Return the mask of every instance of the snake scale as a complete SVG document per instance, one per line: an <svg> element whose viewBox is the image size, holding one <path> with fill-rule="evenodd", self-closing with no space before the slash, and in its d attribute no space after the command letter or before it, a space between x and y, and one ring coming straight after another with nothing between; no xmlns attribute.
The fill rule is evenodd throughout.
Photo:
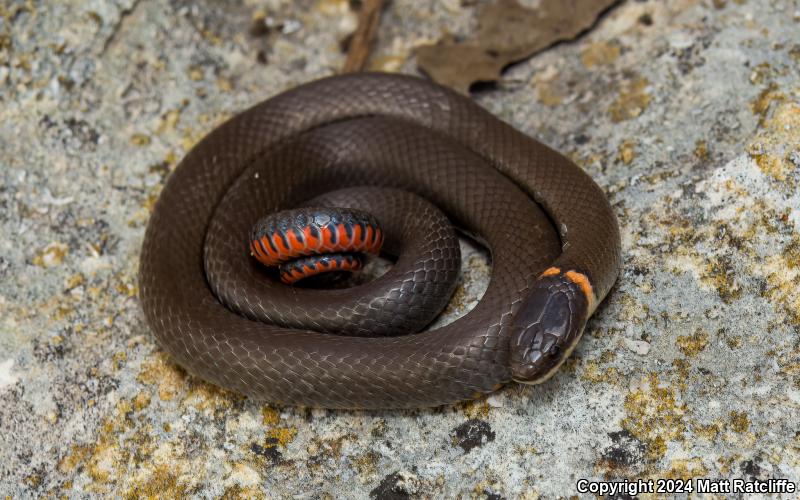
<svg viewBox="0 0 800 500"><path fill-rule="evenodd" d="M513 380L536 384L555 372L578 342L589 317L614 284L620 265L620 236L616 218L602 190L583 171L564 156L506 124L469 99L432 82L409 76L362 73L323 78L283 92L229 119L193 147L169 177L147 227L140 259L140 297L147 322L159 344L191 373L220 386L260 400L280 404L335 408L396 408L437 406L478 397ZM362 186L387 190L380 198L388 211L398 207L415 221L430 218L426 211L439 210L460 230L481 242L490 250L492 268L489 286L478 304L464 316L441 328L414 333L430 319L403 319L424 307L415 291L428 292L430 280L453 273L453 258L443 243L447 229L437 229L418 251L403 235L396 266L374 282L350 288L327 290L289 287L264 274L248 254L246 234L263 213L301 206L308 200L342 188L345 197L359 198ZM400 335L368 336L370 330L389 325ZM361 334L337 334L338 325L356 325ZM379 287L385 294L378 300L369 294ZM420 201L400 201L406 191ZM378 204L365 196L361 205Z"/></svg>

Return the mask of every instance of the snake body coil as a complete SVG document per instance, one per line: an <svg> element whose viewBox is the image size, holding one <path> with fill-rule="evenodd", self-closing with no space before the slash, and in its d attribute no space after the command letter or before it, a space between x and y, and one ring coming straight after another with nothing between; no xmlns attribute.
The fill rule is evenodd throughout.
<svg viewBox="0 0 800 500"><path fill-rule="evenodd" d="M356 74L323 79L292 89L240 113L208 135L190 151L170 177L157 203L145 235L140 264L141 299L145 316L158 341L187 371L226 388L275 403L340 408L379 408L435 406L477 397L512 380L535 384L552 374L575 347L590 315L614 283L619 269L620 239L616 219L601 189L578 167L563 156L505 124L468 99L435 84L405 75ZM400 236L397 265L374 282L344 290L294 289L264 276L248 255L247 236L253 223L266 213L296 207L331 190L360 186L409 191L422 198L413 217L385 231L411 235L415 220L440 221L430 204L440 208L457 226L486 244L492 254L492 280L478 305L461 319L436 330L416 333L442 305L428 306L424 299L433 289L453 287L443 279L457 271L457 259L445 244L447 228L437 229L419 249L411 236ZM380 329L406 334L386 337L363 336ZM382 197L390 208L400 202L392 195ZM342 328L352 335L333 335Z"/></svg>

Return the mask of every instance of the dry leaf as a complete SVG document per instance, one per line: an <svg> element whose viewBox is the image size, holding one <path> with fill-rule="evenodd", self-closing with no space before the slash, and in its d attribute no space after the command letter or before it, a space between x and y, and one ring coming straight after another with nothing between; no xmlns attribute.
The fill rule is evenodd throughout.
<svg viewBox="0 0 800 500"><path fill-rule="evenodd" d="M497 81L503 69L510 64L524 59L560 41L572 39L593 25L599 15L614 4L617 0L542 0L539 8L531 9L519 5L516 0L500 0L482 9L479 15L477 32L472 40L457 43L451 36L445 36L437 44L420 47L416 53L420 69L438 82L466 94L473 83Z"/></svg>

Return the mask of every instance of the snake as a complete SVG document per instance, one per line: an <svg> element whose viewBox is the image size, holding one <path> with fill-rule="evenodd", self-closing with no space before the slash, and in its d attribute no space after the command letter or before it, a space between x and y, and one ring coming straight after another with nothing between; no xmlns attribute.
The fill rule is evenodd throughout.
<svg viewBox="0 0 800 500"><path fill-rule="evenodd" d="M192 147L167 178L155 204L144 235L139 264L140 303L156 342L189 374L252 399L280 405L350 409L433 408L482 397L510 383L537 384L552 376L576 348L590 317L615 284L621 266L620 233L616 216L603 190L573 161L493 115L468 97L426 79L402 74L356 73L325 77L288 89L229 118ZM312 206L345 206L375 214L397 259L386 273L368 282L342 288L306 288L286 285L252 259L248 236L263 214ZM486 290L472 309L451 323L428 329L432 319L447 304L459 270L458 234L486 247L492 269Z"/></svg>

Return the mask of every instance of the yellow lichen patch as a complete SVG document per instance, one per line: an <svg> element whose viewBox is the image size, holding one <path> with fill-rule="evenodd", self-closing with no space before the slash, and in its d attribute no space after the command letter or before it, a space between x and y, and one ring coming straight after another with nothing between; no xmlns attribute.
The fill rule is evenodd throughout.
<svg viewBox="0 0 800 500"><path fill-rule="evenodd" d="M127 458L128 454L123 452L120 448L118 442L113 437L104 431L104 436L102 436L100 441L93 449L92 456L87 464L86 471L93 480L100 483L105 483L110 481L119 464L124 462Z"/></svg>
<svg viewBox="0 0 800 500"><path fill-rule="evenodd" d="M748 148L749 155L754 159L760 170L777 181L784 183L791 179L792 174L796 173L798 167L791 159L791 155L800 150L800 103L788 100L784 95L773 90L757 100L752 109L761 116L760 124L761 128ZM770 115L770 104L778 102ZM789 187L796 188L793 182Z"/></svg>
<svg viewBox="0 0 800 500"><path fill-rule="evenodd" d="M11 313L5 321L11 321L15 323L22 320L29 320L38 314L47 317L49 320L59 322L64 320L73 318L75 315L75 306L79 301L81 297L70 295L56 294L37 304L32 307L23 307L15 309L13 315Z"/></svg>
<svg viewBox="0 0 800 500"><path fill-rule="evenodd" d="M103 430L108 432L110 434L119 432L127 428L130 423L130 415L133 411L133 404L129 399L122 398L117 403L115 407L115 417L106 420L103 425Z"/></svg>
<svg viewBox="0 0 800 500"><path fill-rule="evenodd" d="M613 122L619 122L635 118L641 115L650 103L650 95L645 91L649 84L648 80L642 77L635 77L630 80L622 82L617 100L608 108Z"/></svg>
<svg viewBox="0 0 800 500"><path fill-rule="evenodd" d="M698 328L692 335L682 336L678 336L676 343L681 352L688 357L693 357L706 348L709 343L709 334L701 328Z"/></svg>
<svg viewBox="0 0 800 500"><path fill-rule="evenodd" d="M700 424L695 425L692 430L695 435L705 439L713 442L717 437L720 433L724 425L721 421L715 421L710 424L706 425Z"/></svg>
<svg viewBox="0 0 800 500"><path fill-rule="evenodd" d="M675 371L675 375L674 377L675 383L681 390L685 390L690 376L690 365L686 358L677 358L672 361L672 365Z"/></svg>
<svg viewBox="0 0 800 500"><path fill-rule="evenodd" d="M143 204L143 208L147 210L148 212L152 212L158 199L158 195L160 194L160 188L155 192L149 193Z"/></svg>
<svg viewBox="0 0 800 500"><path fill-rule="evenodd" d="M676 391L672 388L667 386L662 386L656 373L651 373L642 382L641 386L636 390L632 391L626 396L624 406L627 415L622 421L622 427L647 445L647 457L651 460L656 460L662 457L666 452L667 442L675 440L683 440L686 426L683 420L686 410L684 405L677 403Z"/></svg>
<svg viewBox="0 0 800 500"><path fill-rule="evenodd" d="M726 257L709 257L707 261L701 277L701 282L717 291L721 299L726 303L730 303L741 297L742 292L741 288L735 278L734 270L731 266L730 260Z"/></svg>
<svg viewBox="0 0 800 500"><path fill-rule="evenodd" d="M167 153L162 161L152 164L148 169L149 173L157 174L163 178L170 173L177 163L178 158L175 152L171 151Z"/></svg>
<svg viewBox="0 0 800 500"><path fill-rule="evenodd" d="M768 62L762 62L754 67L752 71L749 78L750 82L755 85L759 85L763 83L768 77L776 75L776 73Z"/></svg>
<svg viewBox="0 0 800 500"><path fill-rule="evenodd" d="M145 392L141 392L135 396L132 403L134 411L140 411L150 405L151 399L151 395Z"/></svg>
<svg viewBox="0 0 800 500"><path fill-rule="evenodd" d="M141 147L142 146L146 146L151 143L151 139L148 135L141 133L136 133L131 136L130 141L132 145Z"/></svg>
<svg viewBox="0 0 800 500"><path fill-rule="evenodd" d="M794 379L794 384L795 388L800 389L800 349L794 349L793 351L784 353L779 357L778 364L780 368L780 372L786 376L789 380ZM800 434L798 434L798 439L800 439Z"/></svg>
<svg viewBox="0 0 800 500"><path fill-rule="evenodd" d="M115 288L117 292L125 296L130 297L137 297L139 293L139 289L137 285L130 283L125 282L120 280L116 282Z"/></svg>
<svg viewBox="0 0 800 500"><path fill-rule="evenodd" d="M601 153L584 152L580 153L576 151L571 152L567 152L569 159L578 165L585 169L601 164L605 164L607 157L605 154Z"/></svg>
<svg viewBox="0 0 800 500"><path fill-rule="evenodd" d="M141 425L142 419L132 417L133 413L145 407L150 395L140 394L131 400L123 399L118 402L112 415L106 418L101 426L97 442L88 448L91 452L87 461L83 456L79 456L80 461L86 461L85 472L95 481L88 486L90 493L107 497L111 489L127 498L173 498L185 496L187 487L187 481L196 479L198 474L188 475L183 472L187 470L199 470L180 459L183 452L180 444L176 445L167 441L160 444L153 438L154 432L152 425L148 423ZM64 461L66 467L76 460L71 458Z"/></svg>
<svg viewBox="0 0 800 500"><path fill-rule="evenodd" d="M742 340L741 336L737 335L730 335L726 337L726 344L727 344L729 348L734 349L740 348L742 344Z"/></svg>
<svg viewBox="0 0 800 500"><path fill-rule="evenodd" d="M263 26L269 13L263 9L259 8L254 10L251 14L250 18L251 20L252 26Z"/></svg>
<svg viewBox="0 0 800 500"><path fill-rule="evenodd" d="M204 77L204 73L201 67L193 66L188 69L188 77L193 81L202 81Z"/></svg>
<svg viewBox="0 0 800 500"><path fill-rule="evenodd" d="M759 269L766 280L767 286L762 295L769 300L782 305L792 323L800 326L800 291L797 286L797 280L800 275L800 270L791 264L793 258L791 252L783 255L773 255L764 260Z"/></svg>
<svg viewBox="0 0 800 500"><path fill-rule="evenodd" d="M351 10L349 0L319 0L316 7L322 14L329 15L340 15L349 13Z"/></svg>
<svg viewBox="0 0 800 500"><path fill-rule="evenodd" d="M484 397L480 397L475 399L468 401L459 404L461 412L467 417L473 419L483 419L487 418L491 410L491 408Z"/></svg>
<svg viewBox="0 0 800 500"><path fill-rule="evenodd" d="M603 383L616 384L621 382L621 376L617 368L613 367L609 367L604 369L600 369L600 364L594 360L587 360L584 365L584 369L581 375L581 379L594 383Z"/></svg>
<svg viewBox="0 0 800 500"><path fill-rule="evenodd" d="M224 410L230 408L233 401L237 396L230 392L217 386L201 381L196 381L191 384L187 395L184 401L185 404L190 404L199 411L211 411Z"/></svg>
<svg viewBox="0 0 800 500"><path fill-rule="evenodd" d="M181 143L182 147L185 151L189 151L193 146L199 142L201 138L205 135L205 131L201 130L199 131L194 129L190 127L187 127L181 139Z"/></svg>
<svg viewBox="0 0 800 500"><path fill-rule="evenodd" d="M741 459L741 456L737 455L733 456L722 456L717 459L717 466L721 474L726 475L730 474L734 464Z"/></svg>
<svg viewBox="0 0 800 500"><path fill-rule="evenodd" d="M738 411L730 411L728 422L726 422L725 431L721 435L722 439L726 442L734 445L750 447L754 445L757 439L755 434L750 431L750 420L746 413Z"/></svg>
<svg viewBox="0 0 800 500"><path fill-rule="evenodd" d="M80 445L72 444L70 453L63 457L58 464L58 470L64 474L68 474L72 472L80 465L86 462L86 461L93 452L93 447L88 445Z"/></svg>
<svg viewBox="0 0 800 500"><path fill-rule="evenodd" d="M563 93L554 81L544 81L536 85L539 101L546 106L556 106L561 104L565 97Z"/></svg>
<svg viewBox="0 0 800 500"><path fill-rule="evenodd" d="M45 420L52 425L56 424L58 421L58 416L55 412L51 411L44 416Z"/></svg>
<svg viewBox="0 0 800 500"><path fill-rule="evenodd" d="M204 28L199 30L199 31L203 38L213 45L219 47L223 42L223 37L214 32L207 28Z"/></svg>
<svg viewBox="0 0 800 500"><path fill-rule="evenodd" d="M751 104L751 108L754 114L758 115L760 117L759 124L764 125L770 108L773 102L781 102L786 98L784 94L778 91L778 86L773 82L765 89L758 96Z"/></svg>
<svg viewBox="0 0 800 500"><path fill-rule="evenodd" d="M502 487L498 484L498 480L495 476L490 479L485 479L478 482L473 486L470 498L491 498L488 494L488 492L494 492L499 498L506 498L505 496L498 494L502 491ZM525 500L529 500L540 497L536 495L529 491L527 495L522 497Z"/></svg>
<svg viewBox="0 0 800 500"><path fill-rule="evenodd" d="M254 499L259 500L268 498L267 497L264 492L256 487L252 486L243 487L236 484L227 488L226 488L221 497L221 500L245 500Z"/></svg>
<svg viewBox="0 0 800 500"><path fill-rule="evenodd" d="M751 154L751 155L762 172L780 182L786 182L788 170L784 168L784 164L781 159L768 153L762 153L758 154Z"/></svg>
<svg viewBox="0 0 800 500"><path fill-rule="evenodd" d="M306 450L309 455L313 455L324 454L325 456L337 459L342 456L342 448L345 441L354 441L358 438L355 434L349 433L334 438L322 439L314 438L309 445Z"/></svg>
<svg viewBox="0 0 800 500"><path fill-rule="evenodd" d="M789 48L788 53L788 54L795 62L800 63L800 44L795 44Z"/></svg>
<svg viewBox="0 0 800 500"><path fill-rule="evenodd" d="M582 52L580 57L583 64L588 68L601 65L611 65L620 57L621 48L617 42L601 41L588 45Z"/></svg>
<svg viewBox="0 0 800 500"><path fill-rule="evenodd" d="M696 457L689 459L681 459L671 460L668 470L659 473L659 478L672 479L677 479L688 480L697 477L704 477L708 476L708 470L703 464L702 459L698 457Z"/></svg>
<svg viewBox="0 0 800 500"><path fill-rule="evenodd" d="M621 306L620 321L627 323L637 324L641 325L647 317L647 305L637 301L635 297L631 295L625 294L618 299Z"/></svg>
<svg viewBox="0 0 800 500"><path fill-rule="evenodd" d="M28 475L23 479L23 483L27 486L33 489L39 488L43 482L43 478L41 474L37 473L32 474Z"/></svg>
<svg viewBox="0 0 800 500"><path fill-rule="evenodd" d="M261 484L261 475L254 469L248 465L243 463L238 463L233 465L233 471L229 477L229 479L245 487L254 487L257 485Z"/></svg>
<svg viewBox="0 0 800 500"><path fill-rule="evenodd" d="M182 108L181 108L168 111L163 115L159 124L156 131L157 134L162 134L169 131L175 130L176 127L180 119L182 112Z"/></svg>
<svg viewBox="0 0 800 500"><path fill-rule="evenodd" d="M48 268L54 267L62 264L65 257L68 253L68 246L59 242L53 242L36 254L32 260L33 264L39 267Z"/></svg>
<svg viewBox="0 0 800 500"><path fill-rule="evenodd" d="M750 424L749 419L744 412L731 411L729 415L730 417L730 426L731 430L735 432L740 433L748 432Z"/></svg>
<svg viewBox="0 0 800 500"><path fill-rule="evenodd" d="M137 377L138 382L148 385L157 385L157 392L161 400L168 401L174 399L176 395L184 389L186 384L186 375L184 371L176 365L170 361L165 353L159 352L154 356L143 364L142 370Z"/></svg>
<svg viewBox="0 0 800 500"><path fill-rule="evenodd" d="M124 496L127 499L135 499L146 498L150 499L167 498L183 498L188 497L187 486L181 482L173 467L167 464L161 464L150 469L148 474L143 478L134 482L134 483Z"/></svg>
<svg viewBox="0 0 800 500"><path fill-rule="evenodd" d="M636 155L635 144L631 141L627 140L620 144L618 151L618 160L622 162L626 165L628 165L635 159Z"/></svg>
<svg viewBox="0 0 800 500"><path fill-rule="evenodd" d="M354 458L354 463L357 471L362 480L367 481L373 477L376 473L380 458L380 455L374 451L370 450Z"/></svg>
<svg viewBox="0 0 800 500"><path fill-rule="evenodd" d="M127 353L124 351L120 351L112 354L112 364L115 370L119 369L127 360Z"/></svg>
<svg viewBox="0 0 800 500"><path fill-rule="evenodd" d="M609 363L616 359L616 352L612 350L604 350L601 354L599 358L599 362L602 363Z"/></svg>
<svg viewBox="0 0 800 500"><path fill-rule="evenodd" d="M65 284L65 291L69 291L74 289L84 284L85 284L85 279L83 275L79 273L76 273L68 278Z"/></svg>
<svg viewBox="0 0 800 500"><path fill-rule="evenodd" d="M267 438L274 441L275 443L285 449L292 440L293 440L297 433L297 429L293 427L282 427L278 428L270 429L267 433Z"/></svg>
<svg viewBox="0 0 800 500"><path fill-rule="evenodd" d="M262 422L266 425L277 425L280 420L280 416L279 412L275 409L268 406L264 406L261 411L262 417Z"/></svg>
<svg viewBox="0 0 800 500"><path fill-rule="evenodd" d="M222 92L228 92L232 91L234 87L233 83L230 79L223 77L219 77L216 81L216 85L218 89Z"/></svg>
<svg viewBox="0 0 800 500"><path fill-rule="evenodd" d="M451 297L450 301L447 305L443 313L447 315L452 315L465 309L467 304L467 290L465 280L464 279L460 279Z"/></svg>
<svg viewBox="0 0 800 500"><path fill-rule="evenodd" d="M403 66L406 61L406 57L399 55L385 55L387 56L377 57L369 63L369 71L392 72L397 72L401 71Z"/></svg>
<svg viewBox="0 0 800 500"><path fill-rule="evenodd" d="M701 162L707 162L710 158L710 157L706 141L702 140L697 140L695 143L695 147L693 151L694 156Z"/></svg>

